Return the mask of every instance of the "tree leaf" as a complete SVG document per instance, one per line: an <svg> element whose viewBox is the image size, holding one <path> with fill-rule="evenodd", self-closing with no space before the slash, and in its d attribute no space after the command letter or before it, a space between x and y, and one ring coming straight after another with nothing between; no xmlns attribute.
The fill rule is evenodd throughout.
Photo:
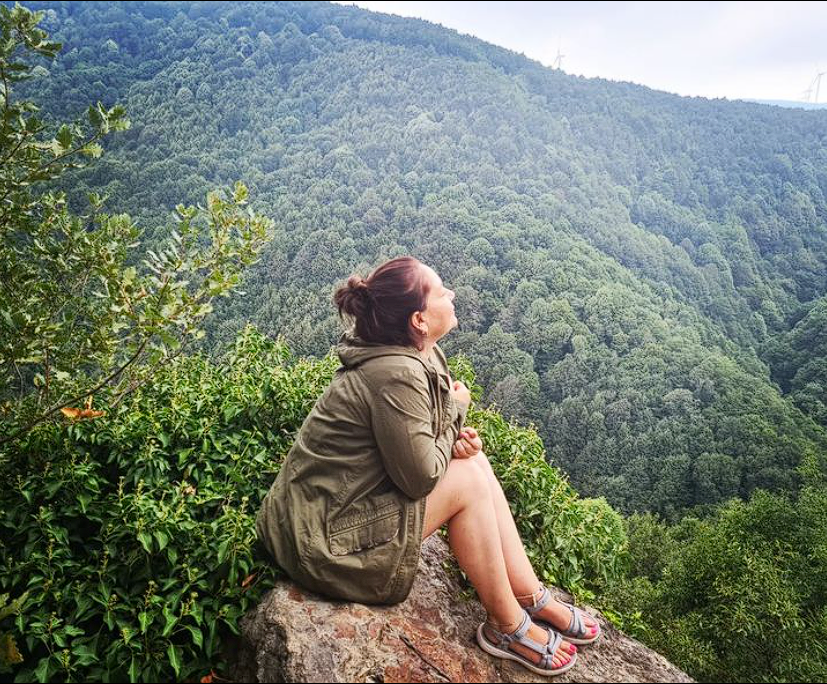
<svg viewBox="0 0 827 684"><path fill-rule="evenodd" d="M152 538L149 533L145 532L140 532L137 536L140 542L147 553L152 553Z"/></svg>
<svg viewBox="0 0 827 684"><path fill-rule="evenodd" d="M171 606L165 605L163 609L163 614L166 620L166 622L162 634L163 637L168 637L178 622L178 618L175 614Z"/></svg>
<svg viewBox="0 0 827 684"><path fill-rule="evenodd" d="M199 649L199 650L203 648L203 635L200 629L192 625L188 625L187 628L193 638L193 641Z"/></svg>
<svg viewBox="0 0 827 684"><path fill-rule="evenodd" d="M169 644L167 651L169 661L175 671L176 676L180 675L181 662L180 661L180 651L179 647Z"/></svg>
<svg viewBox="0 0 827 684"><path fill-rule="evenodd" d="M64 151L71 148L73 137L70 127L64 123L60 128L56 136L56 139Z"/></svg>

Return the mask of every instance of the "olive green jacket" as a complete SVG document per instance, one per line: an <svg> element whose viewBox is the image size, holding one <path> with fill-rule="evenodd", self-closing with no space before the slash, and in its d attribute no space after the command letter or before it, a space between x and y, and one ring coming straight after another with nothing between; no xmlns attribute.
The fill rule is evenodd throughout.
<svg viewBox="0 0 827 684"><path fill-rule="evenodd" d="M366 603L397 603L407 598L418 566L426 498L444 474L469 406L455 401L451 394L451 381L443 352L437 347L429 361L411 347L368 344L345 332L336 349L343 364L306 419L257 515L257 536L281 568L296 582L315 592L342 599Z"/></svg>

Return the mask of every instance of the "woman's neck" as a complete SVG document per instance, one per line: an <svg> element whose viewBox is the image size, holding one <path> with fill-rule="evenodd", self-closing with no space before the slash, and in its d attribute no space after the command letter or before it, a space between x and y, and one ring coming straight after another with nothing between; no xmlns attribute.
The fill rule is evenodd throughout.
<svg viewBox="0 0 827 684"><path fill-rule="evenodd" d="M419 353L427 360L430 360L433 355L433 351L436 345L436 342L425 342L422 348Z"/></svg>

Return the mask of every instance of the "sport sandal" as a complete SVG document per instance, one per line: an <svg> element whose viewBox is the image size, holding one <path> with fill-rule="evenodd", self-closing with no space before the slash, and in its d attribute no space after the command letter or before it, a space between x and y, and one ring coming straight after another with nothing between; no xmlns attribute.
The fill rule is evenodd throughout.
<svg viewBox="0 0 827 684"><path fill-rule="evenodd" d="M560 630L541 618L536 618L535 623L543 627L558 631L566 641L576 645L584 645L591 644L599 638L602 632L601 627L597 624L597 632L593 635L589 635L591 627L585 625L583 618L584 612L575 606L558 600L564 606L571 612L571 620L567 629ZM525 607L526 612L532 617L546 606L553 598L551 593L545 586L541 585L542 593L540 598L531 606Z"/></svg>
<svg viewBox="0 0 827 684"><path fill-rule="evenodd" d="M488 630L495 635L498 643L494 644L485 636L484 629L486 623L480 624L477 630L477 642L483 650L494 656L515 661L537 674L545 676L555 676L567 671L575 665L577 658L577 654L567 654L570 658L568 663L555 667L553 662L554 656L563 639L561 635L549 628L549 642L545 644L538 643L526 635L533 621L525 610L520 626L513 633L506 633L500 632L488 624ZM541 660L537 664L516 651L509 649L509 645L514 643L524 646L541 655Z"/></svg>

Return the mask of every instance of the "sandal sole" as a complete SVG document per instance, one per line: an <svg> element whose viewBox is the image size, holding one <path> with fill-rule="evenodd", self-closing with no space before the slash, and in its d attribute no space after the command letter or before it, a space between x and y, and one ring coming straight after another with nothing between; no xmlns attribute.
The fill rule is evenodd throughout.
<svg viewBox="0 0 827 684"><path fill-rule="evenodd" d="M572 654L571 659L568 663L552 670L540 668L533 663L517 653L513 651L504 651L491 644L483 634L483 624L479 624L476 636L479 645L484 651L493 656L503 659L512 660L535 673L543 676L550 677L559 675L571 669L577 663L577 654Z"/></svg>

